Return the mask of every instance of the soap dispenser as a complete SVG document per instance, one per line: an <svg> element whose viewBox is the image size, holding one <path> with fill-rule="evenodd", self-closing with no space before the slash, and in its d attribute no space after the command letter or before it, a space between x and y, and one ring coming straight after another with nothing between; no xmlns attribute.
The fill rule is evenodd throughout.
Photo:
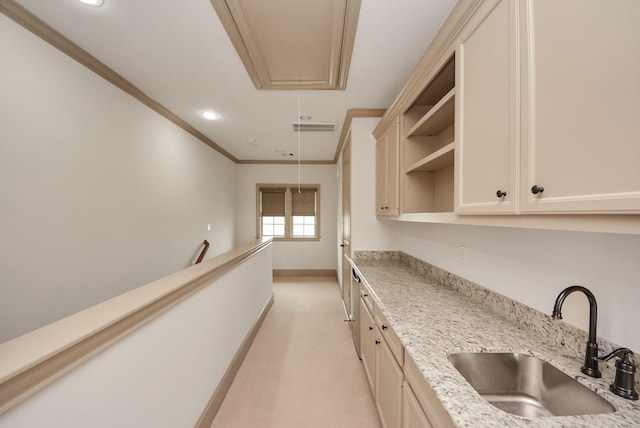
<svg viewBox="0 0 640 428"><path fill-rule="evenodd" d="M619 348L598 360L605 361L615 357L619 357L615 364L616 370L614 383L610 385L610 390L615 394L624 398L632 400L638 400L639 396L635 389L635 379L634 377L637 369L635 364L632 362L630 357L633 353L629 348Z"/></svg>

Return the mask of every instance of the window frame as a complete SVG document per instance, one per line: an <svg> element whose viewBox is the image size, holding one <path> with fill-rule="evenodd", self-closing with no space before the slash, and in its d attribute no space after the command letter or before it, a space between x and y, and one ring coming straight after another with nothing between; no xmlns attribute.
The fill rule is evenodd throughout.
<svg viewBox="0 0 640 428"><path fill-rule="evenodd" d="M258 183L256 186L256 235L259 240L262 236L261 189L268 188L285 188L285 236L278 236L270 237L275 241L289 241L293 242L306 241L319 241L321 238L321 215L321 202L320 184L312 184L306 183L302 184L270 183ZM315 210L315 236L293 236L292 192L297 191L298 187L305 189L312 189L316 191Z"/></svg>

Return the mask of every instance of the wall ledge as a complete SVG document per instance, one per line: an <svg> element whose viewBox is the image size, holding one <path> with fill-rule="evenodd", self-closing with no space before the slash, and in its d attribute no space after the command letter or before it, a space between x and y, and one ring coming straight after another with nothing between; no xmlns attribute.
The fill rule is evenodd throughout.
<svg viewBox="0 0 640 428"><path fill-rule="evenodd" d="M6 411L144 324L266 248L272 243L271 239L262 239L251 242L220 255L162 278L21 336L0 344L0 415Z"/></svg>

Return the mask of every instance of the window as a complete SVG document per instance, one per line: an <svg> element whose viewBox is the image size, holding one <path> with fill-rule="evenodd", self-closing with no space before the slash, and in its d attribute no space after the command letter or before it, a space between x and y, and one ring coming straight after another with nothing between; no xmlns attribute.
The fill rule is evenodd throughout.
<svg viewBox="0 0 640 428"><path fill-rule="evenodd" d="M271 184L258 184L257 189L257 237L271 237L275 239L292 240L320 240L319 225L319 185L304 184L299 186L295 185Z"/></svg>

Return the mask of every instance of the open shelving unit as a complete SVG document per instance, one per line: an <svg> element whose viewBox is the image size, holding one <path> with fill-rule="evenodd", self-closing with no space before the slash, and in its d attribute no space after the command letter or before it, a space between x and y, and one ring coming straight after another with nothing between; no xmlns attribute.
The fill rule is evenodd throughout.
<svg viewBox="0 0 640 428"><path fill-rule="evenodd" d="M402 213L428 213L453 212L454 172L454 159L455 85L455 57L451 56L429 82L421 93L403 115L402 138Z"/></svg>
<svg viewBox="0 0 640 428"><path fill-rule="evenodd" d="M405 171L405 173L409 173L417 171L438 171L452 165L454 161L454 143L452 142L431 154L419 160L408 167Z"/></svg>
<svg viewBox="0 0 640 428"><path fill-rule="evenodd" d="M424 114L408 132L406 137L421 136L432 136L440 134L443 130L450 126L454 117L454 111L455 105L454 101L455 95L455 88L452 88L449 92Z"/></svg>

